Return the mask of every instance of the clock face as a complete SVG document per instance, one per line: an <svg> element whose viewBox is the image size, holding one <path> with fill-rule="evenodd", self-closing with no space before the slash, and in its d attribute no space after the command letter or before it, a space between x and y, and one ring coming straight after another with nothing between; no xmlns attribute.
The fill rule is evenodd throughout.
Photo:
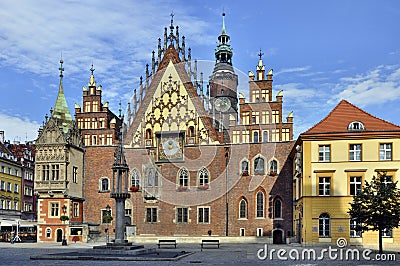
<svg viewBox="0 0 400 266"><path fill-rule="evenodd" d="M215 100L215 107L216 111L223 112L225 112L229 110L231 106L231 103L229 99L225 97L220 97Z"/></svg>
<svg viewBox="0 0 400 266"><path fill-rule="evenodd" d="M168 139L163 143L162 147L164 152L166 156L172 156L176 154L179 150L180 149L179 144L176 140L172 139Z"/></svg>

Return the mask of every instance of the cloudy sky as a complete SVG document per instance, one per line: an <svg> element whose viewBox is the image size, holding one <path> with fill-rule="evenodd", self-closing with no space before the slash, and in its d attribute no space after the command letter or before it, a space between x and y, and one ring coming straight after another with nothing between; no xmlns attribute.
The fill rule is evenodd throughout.
<svg viewBox="0 0 400 266"><path fill-rule="evenodd" d="M88 83L92 62L97 83L103 85L103 101L110 101L110 108L117 114L120 101L124 109L138 85L140 76L145 74L145 63L151 63L151 52L157 49L157 39L163 36L163 28L169 26L171 12L175 13L174 24L179 26L180 35L186 36L186 47L192 48L192 59L213 61L215 48L222 23L222 9L226 14L226 26L234 52L233 63L238 74L245 76L249 70L255 71L260 47L264 54L263 59L267 69L274 68L274 93L284 90L284 116L294 110L294 125L296 137L326 116L341 99L345 99L376 116L400 125L400 37L398 27L400 23L400 1L352 0L320 1L316 0L236 1L148 1L126 0L113 1L77 0L60 1L42 0L1 0L0 7L0 130L5 130L6 139L23 141L36 139L38 128L55 102L59 80L59 62L61 55L64 61L64 90L72 113L75 102L81 104L82 87ZM239 84L239 92L247 93L246 82Z"/></svg>

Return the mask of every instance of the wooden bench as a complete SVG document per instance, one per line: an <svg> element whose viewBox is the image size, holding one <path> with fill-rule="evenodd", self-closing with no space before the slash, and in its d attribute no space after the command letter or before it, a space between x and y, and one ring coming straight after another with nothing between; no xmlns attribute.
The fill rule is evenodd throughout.
<svg viewBox="0 0 400 266"><path fill-rule="evenodd" d="M161 245L174 245L175 249L176 247L176 240L168 239L160 239L162 240L158 240L158 247L159 249Z"/></svg>
<svg viewBox="0 0 400 266"><path fill-rule="evenodd" d="M201 247L201 252L202 250L204 247L204 246L209 245L217 245L218 249L220 245L219 240L215 239L204 239L206 240L202 240Z"/></svg>

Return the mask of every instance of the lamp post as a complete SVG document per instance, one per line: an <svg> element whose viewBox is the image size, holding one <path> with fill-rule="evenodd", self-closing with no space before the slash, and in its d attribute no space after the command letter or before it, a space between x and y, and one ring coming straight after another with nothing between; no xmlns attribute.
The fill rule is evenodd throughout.
<svg viewBox="0 0 400 266"><path fill-rule="evenodd" d="M106 245L109 241L109 223L111 222L107 221L106 236ZM110 216L111 218L111 208L107 203L106 210L106 216Z"/></svg>
<svg viewBox="0 0 400 266"><path fill-rule="evenodd" d="M66 233L66 229L65 222L68 218L68 216L66 216L67 206L65 205L64 204L62 208L63 214L63 219L62 219L64 226L64 233L62 242L62 246L67 246Z"/></svg>

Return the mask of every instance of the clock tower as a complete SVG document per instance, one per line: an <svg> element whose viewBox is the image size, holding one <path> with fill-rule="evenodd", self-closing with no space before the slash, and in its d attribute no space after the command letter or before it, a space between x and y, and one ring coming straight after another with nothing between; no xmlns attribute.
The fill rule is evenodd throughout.
<svg viewBox="0 0 400 266"><path fill-rule="evenodd" d="M222 14L223 20L222 31L218 38L218 44L215 50L215 66L211 76L210 76L209 80L212 114L215 119L215 123L219 125L219 129L226 128L230 125L229 121L235 121L232 123L236 124L238 113L238 99L237 95L238 77L235 73L232 63L233 52L230 43L230 36L227 34L225 26L225 13Z"/></svg>

